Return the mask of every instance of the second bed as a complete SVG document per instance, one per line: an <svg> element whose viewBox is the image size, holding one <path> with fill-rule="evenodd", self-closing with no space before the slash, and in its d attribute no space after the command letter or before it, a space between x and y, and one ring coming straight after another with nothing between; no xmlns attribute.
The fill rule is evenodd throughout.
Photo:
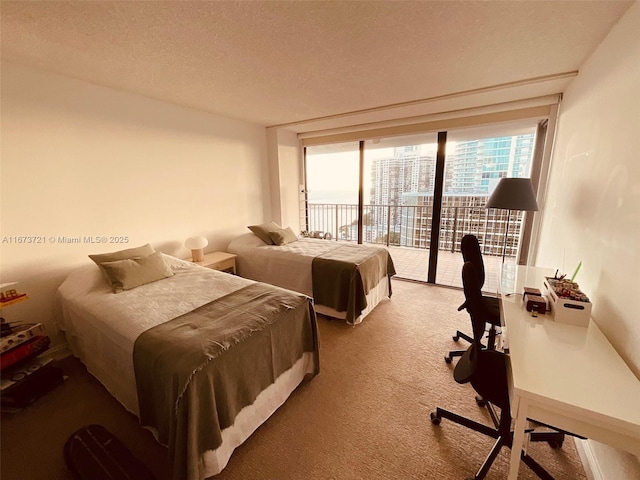
<svg viewBox="0 0 640 480"><path fill-rule="evenodd" d="M268 283L305 294L314 298L314 305L317 313L345 320L352 325L360 323L384 298L392 296L391 278L395 273L393 262L387 249L380 247L359 245L351 243L309 238L301 238L284 245L269 245L252 233L247 233L233 239L228 246L228 251L237 255L236 263L239 275L257 281Z"/></svg>

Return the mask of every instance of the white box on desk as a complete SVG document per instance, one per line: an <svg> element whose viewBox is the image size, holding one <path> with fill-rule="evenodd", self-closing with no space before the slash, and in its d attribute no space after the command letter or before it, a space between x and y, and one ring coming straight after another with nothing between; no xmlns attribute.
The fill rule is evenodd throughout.
<svg viewBox="0 0 640 480"><path fill-rule="evenodd" d="M559 298L551 287L546 278L543 283L546 295L548 299L552 318L559 323L563 323L585 327L589 324L592 306L591 302L584 302L563 298Z"/></svg>

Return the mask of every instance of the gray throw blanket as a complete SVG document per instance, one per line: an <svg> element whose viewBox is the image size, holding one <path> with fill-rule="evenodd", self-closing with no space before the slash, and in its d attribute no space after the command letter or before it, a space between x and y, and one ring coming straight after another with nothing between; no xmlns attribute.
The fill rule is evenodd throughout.
<svg viewBox="0 0 640 480"><path fill-rule="evenodd" d="M345 244L314 258L312 262L312 282L314 299L315 303L330 307L340 312L346 312L346 321L352 324L367 306L366 295L386 276L388 280L389 296L391 296L391 277L396 273L392 259L388 251L384 248L353 244Z"/></svg>
<svg viewBox="0 0 640 480"><path fill-rule="evenodd" d="M203 479L200 457L203 452L217 449L222 443L221 431L233 424L236 416L242 408L252 404L260 392L270 385L307 352L315 352L315 374L319 372L318 343L316 319L311 299L306 296L260 283L255 283L207 304L193 311L148 330L139 336L134 345L134 362L141 423L157 430L159 442L168 446L174 469L174 479Z"/></svg>

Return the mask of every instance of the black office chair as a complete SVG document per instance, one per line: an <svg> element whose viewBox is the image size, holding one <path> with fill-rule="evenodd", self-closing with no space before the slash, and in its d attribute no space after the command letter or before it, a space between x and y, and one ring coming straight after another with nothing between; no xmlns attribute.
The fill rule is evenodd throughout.
<svg viewBox="0 0 640 480"><path fill-rule="evenodd" d="M485 269L482 254L478 240L476 236L471 234L466 234L461 240L461 250L464 262L471 262L474 266L476 271L479 284L481 289L484 284L485 278ZM485 320L488 327L488 339L486 348L491 350L495 348L495 340L497 332L497 328L501 326L500 317L499 302L498 298L483 295L482 300L485 304ZM466 350L451 350L445 357L445 363L451 363L454 357L462 356ZM457 342L461 337L471 343L473 342L473 338L466 334L458 330L452 339ZM458 307L458 311L463 310L466 306L466 302Z"/></svg>
<svg viewBox="0 0 640 480"><path fill-rule="evenodd" d="M507 365L506 356L501 352L484 348L481 343L485 331L486 305L482 298L481 290L474 266L471 262L465 262L462 272L463 283L466 302L465 306L471 318L473 333L472 343L457 363L454 370L454 379L459 383L470 382L476 392L486 401L491 413L495 404L500 410L499 419L494 411L491 415L495 429L438 407L430 415L432 424L439 425L442 417L478 432L496 439L494 446L473 479L483 479L503 446L511 448L513 439L508 388ZM562 444L566 432L552 431L533 432L528 431L530 441L546 441L554 448L559 448ZM521 458L541 479L553 479L533 458L522 452Z"/></svg>

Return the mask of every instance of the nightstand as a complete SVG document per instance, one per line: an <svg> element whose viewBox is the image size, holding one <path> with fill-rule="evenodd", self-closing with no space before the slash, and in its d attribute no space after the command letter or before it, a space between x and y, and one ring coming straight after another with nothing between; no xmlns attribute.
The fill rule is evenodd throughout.
<svg viewBox="0 0 640 480"><path fill-rule="evenodd" d="M201 262L193 262L198 265L216 270L234 274L236 274L236 264L235 260L237 255L225 252L212 252L204 255L204 260Z"/></svg>

